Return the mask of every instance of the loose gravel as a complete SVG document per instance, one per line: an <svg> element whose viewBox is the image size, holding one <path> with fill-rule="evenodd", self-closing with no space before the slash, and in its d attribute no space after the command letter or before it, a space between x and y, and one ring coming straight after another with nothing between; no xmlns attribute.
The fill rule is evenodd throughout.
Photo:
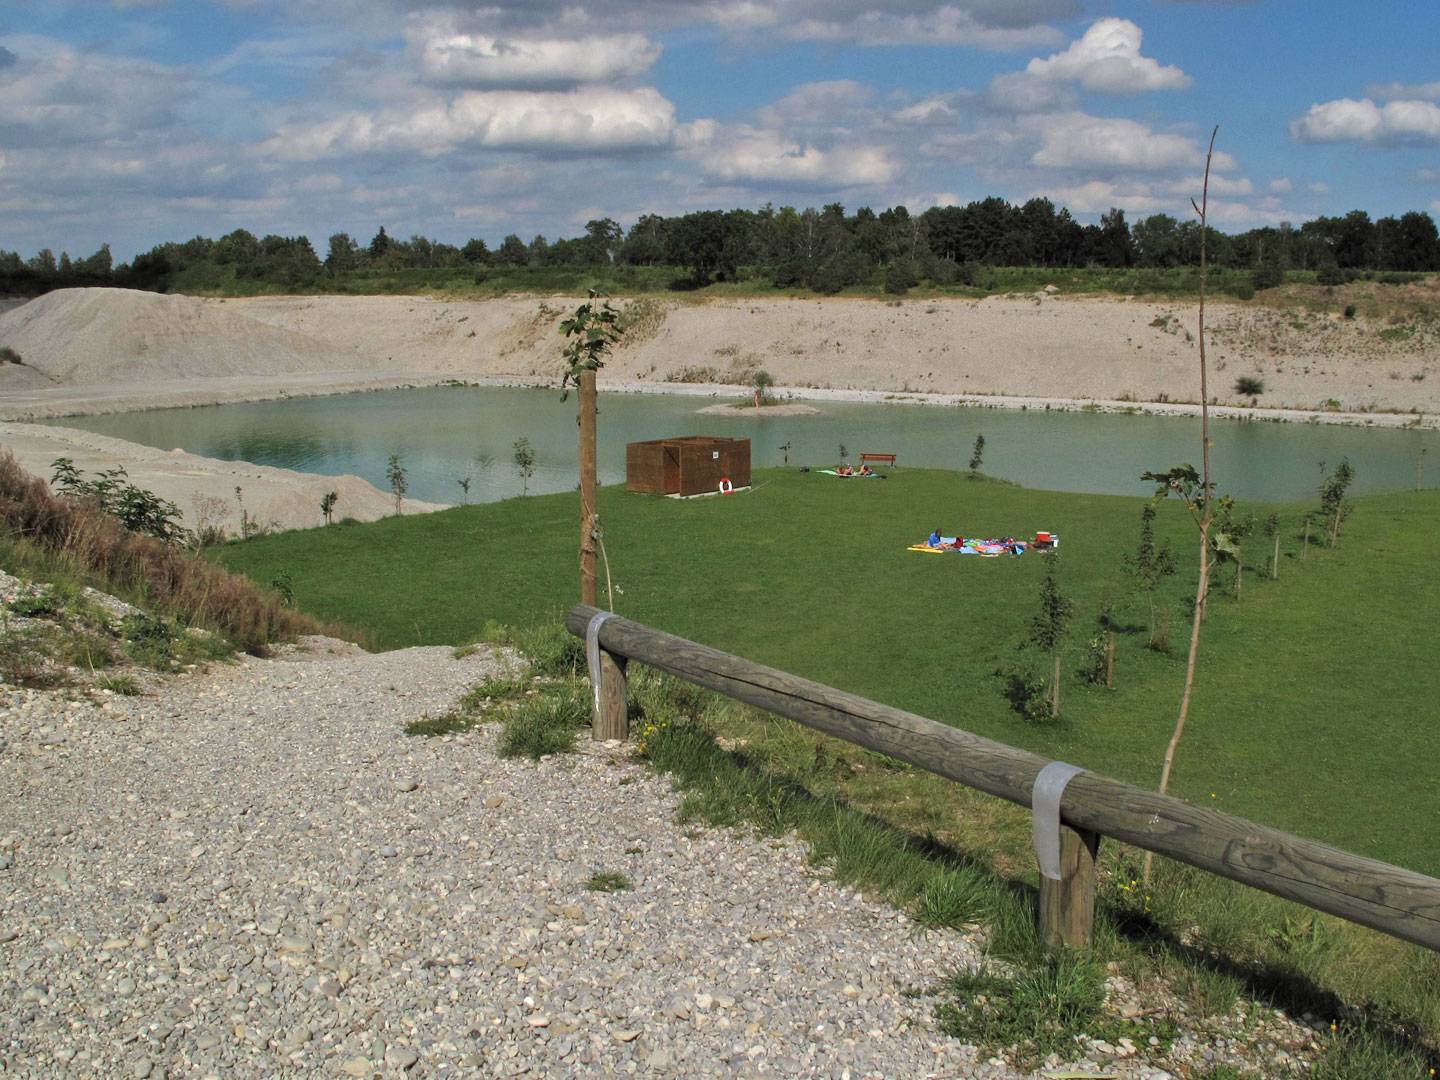
<svg viewBox="0 0 1440 1080"><path fill-rule="evenodd" d="M536 763L496 758L493 729L429 739L404 735L405 723L447 710L465 689L514 662L486 650L459 660L445 647L376 654L314 638L272 660L245 659L165 681L147 697L69 700L61 693L0 688L0 1068L24 1076L651 1076L1018 1077L1009 1066L937 1032L928 991L947 972L980 958L974 939L955 932L920 934L905 916L816 876L799 841L676 826L671 786L612 743ZM1137 1058L1111 1066L1127 1077L1168 1077ZM595 873L620 874L629 885L609 893L585 888Z"/></svg>
<svg viewBox="0 0 1440 1080"><path fill-rule="evenodd" d="M4 1066L23 1075L581 1075L1009 1075L933 1029L928 999L908 996L975 954L959 934L916 936L905 917L816 878L797 843L676 827L670 786L613 746L535 763L497 759L489 731L436 740L405 736L405 723L446 710L463 690L507 662L486 652L458 661L443 647L366 655L332 642L278 660L243 662L168 681L156 697L77 702L47 691L0 691L0 1050ZM623 874L630 886L609 894L584 887L600 871Z"/></svg>

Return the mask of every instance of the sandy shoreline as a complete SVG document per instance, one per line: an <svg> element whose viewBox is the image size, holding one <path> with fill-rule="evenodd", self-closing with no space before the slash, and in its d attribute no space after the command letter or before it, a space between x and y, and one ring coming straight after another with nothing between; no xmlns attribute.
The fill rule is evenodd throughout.
<svg viewBox="0 0 1440 1080"><path fill-rule="evenodd" d="M294 376L243 376L148 384L120 384L109 387L72 387L0 394L0 421L34 423L54 418L230 404L449 385L558 388L558 380L535 377L489 376L458 379L453 374L420 372L392 373L329 372ZM1201 415L1199 404L1065 397L1044 397L808 387L779 385L771 390L783 403L763 410L770 416L818 414L824 411L806 403L904 404L922 406L986 408L1019 411L1075 411L1181 417ZM1220 418L1384 428L1440 429L1440 413L1352 412L1212 404L1210 414ZM602 392L702 397L721 401L695 410L706 415L752 415L744 405L752 390L741 384L651 382L601 377Z"/></svg>
<svg viewBox="0 0 1440 1080"><path fill-rule="evenodd" d="M72 456L83 469L124 465L136 481L178 504L191 525L206 512L233 533L239 524L233 489L241 485L249 514L283 528L319 524L319 495L341 489L340 515L365 520L391 512L391 496L356 477L324 477L164 451L43 425L45 418L445 385L557 386L560 320L575 300L563 297L457 301L420 297L273 297L239 300L204 300L111 290L64 290L0 314L0 344L20 352L24 365L0 365L0 440L31 472L46 475L55 456ZM600 376L604 392L676 394L710 399L696 411L740 417L754 371L769 371L784 412L808 412L836 402L1197 416L1197 350L1186 307L1163 302L1035 295L984 300L901 301L768 299L687 303L653 300ZM1332 315L1217 304L1207 320L1213 416L1232 419L1434 429L1440 426L1440 339L1428 325L1397 329ZM1242 374L1265 385L1255 398L1238 394Z"/></svg>

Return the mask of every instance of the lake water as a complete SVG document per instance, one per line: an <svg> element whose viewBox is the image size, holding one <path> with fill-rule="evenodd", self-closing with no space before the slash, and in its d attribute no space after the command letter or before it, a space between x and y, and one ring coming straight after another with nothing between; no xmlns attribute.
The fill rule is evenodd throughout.
<svg viewBox="0 0 1440 1080"><path fill-rule="evenodd" d="M513 460L515 440L527 437L537 457L530 493L570 490L576 485L576 397L561 402L557 390L443 387L74 418L54 422L165 449L179 447L196 454L327 474L355 473L385 490L388 456L398 453L407 471L410 498L449 503L462 501L458 479L471 477L470 502L491 501L519 494L523 485ZM985 435L983 471L1030 487L1096 493L1149 494L1154 488L1138 479L1141 473L1199 461L1199 419L891 404L817 403L817 415L785 417L736 410L734 417L696 414L715 399L690 396L601 393L599 467L601 483L623 483L626 441L703 433L751 438L754 466L782 465L787 442L791 465L834 466L843 443L853 463L862 451L896 453L899 465L965 469L977 435ZM1357 470L1354 493L1414 487L1419 452L1440 443L1435 432L1296 423L1214 421L1212 467L1221 492L1252 500L1304 499L1314 495L1323 473L1347 456ZM1440 485L1440 453L1426 462L1425 486Z"/></svg>

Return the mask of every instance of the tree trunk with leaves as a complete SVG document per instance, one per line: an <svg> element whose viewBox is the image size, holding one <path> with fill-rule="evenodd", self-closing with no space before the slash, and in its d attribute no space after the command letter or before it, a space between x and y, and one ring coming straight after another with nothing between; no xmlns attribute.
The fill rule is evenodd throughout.
<svg viewBox="0 0 1440 1080"><path fill-rule="evenodd" d="M580 578L582 602L595 607L598 590L596 555L602 543L598 511L596 451L597 405L596 375L610 349L624 335L619 312L607 302L596 304L601 294L592 289L585 303L560 325L560 331L568 340L563 354L567 364L562 383L562 401L572 384L578 391L579 462L580 482Z"/></svg>

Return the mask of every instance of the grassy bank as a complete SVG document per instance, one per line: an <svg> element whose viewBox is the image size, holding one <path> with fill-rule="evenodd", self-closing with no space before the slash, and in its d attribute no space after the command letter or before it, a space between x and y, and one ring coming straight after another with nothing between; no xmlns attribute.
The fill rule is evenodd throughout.
<svg viewBox="0 0 1440 1080"><path fill-rule="evenodd" d="M1002 740L1140 783L1153 783L1179 695L1193 531L1178 505L1161 506L1156 532L1180 551L1182 572L1163 584L1159 598L1173 628L1167 652L1145 648L1146 605L1125 574L1121 558L1136 546L1141 500L1035 491L939 471L899 470L887 481L845 481L792 471L759 472L755 490L741 496L680 502L602 491L602 511L620 613L681 635ZM1431 492L1359 499L1338 549L1299 558L1301 507L1283 507L1280 579L1249 572L1241 601L1220 591L1207 632L1194 720L1177 777L1178 794L1417 869L1440 872L1440 854L1425 838L1440 801L1424 764L1440 753L1440 734L1421 722L1436 694L1440 629L1417 614L1435 590L1428 539L1440 521L1440 500ZM575 594L576 498L565 494L269 537L220 549L221 561L263 583L289 573L301 609L368 630L383 647L469 641L490 621L523 625L560 612ZM1065 651L1062 723L1035 726L1009 708L994 672L1013 661L1036 603L1043 560L919 555L904 550L935 527L986 537L1051 529L1062 535L1061 587L1077 604ZM1108 600L1131 632L1119 634L1115 688L1108 691L1077 678L1099 613ZM1270 541L1257 533L1247 541L1251 566L1267 563ZM1374 811L1377 791L1395 812Z"/></svg>
<svg viewBox="0 0 1440 1080"><path fill-rule="evenodd" d="M325 630L319 622L289 606L269 584L259 588L246 578L222 570L180 541L170 542L127 529L114 514L102 511L94 496L79 499L55 496L44 480L26 473L7 450L0 448L0 566L30 580L60 584L71 590L89 586L118 597L159 616L187 626L219 634L237 649L263 655L270 644ZM135 499L150 494L131 487Z"/></svg>

